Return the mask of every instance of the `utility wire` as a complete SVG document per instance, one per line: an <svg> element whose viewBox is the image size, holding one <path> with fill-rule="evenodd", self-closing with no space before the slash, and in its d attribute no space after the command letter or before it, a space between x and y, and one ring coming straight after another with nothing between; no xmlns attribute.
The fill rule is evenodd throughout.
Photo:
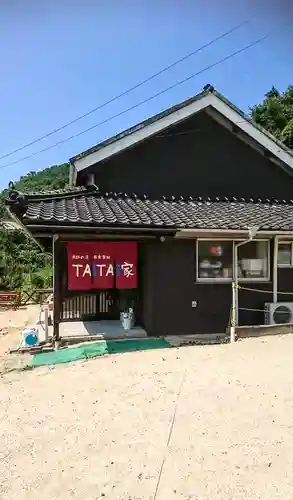
<svg viewBox="0 0 293 500"><path fill-rule="evenodd" d="M256 40L219 60L214 63L209 65L195 73L183 79L142 101L100 122L56 143L45 148L37 151L27 156L6 164L0 166L0 170L31 158L37 155L47 151L67 142L80 136L123 115L128 112L140 106L149 102L159 96L167 92L205 72L223 63L241 53L249 49L267 39L276 32L272 32L261 37Z"/></svg>
<svg viewBox="0 0 293 500"><path fill-rule="evenodd" d="M1 156L0 159L1 160L21 151L26 148L35 144L45 139L90 115L112 103L128 94L147 83L153 79L160 75L196 54L212 45L218 41L236 31L245 25L251 22L251 18L237 25L193 51L153 74L137 84L110 99L69 122L34 140Z"/></svg>

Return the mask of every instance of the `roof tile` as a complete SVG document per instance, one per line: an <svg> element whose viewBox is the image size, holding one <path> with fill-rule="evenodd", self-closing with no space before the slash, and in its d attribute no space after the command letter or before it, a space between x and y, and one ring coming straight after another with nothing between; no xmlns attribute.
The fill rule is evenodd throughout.
<svg viewBox="0 0 293 500"><path fill-rule="evenodd" d="M121 196L112 194L102 195L97 192L77 193L62 198L53 196L43 199L28 198L28 204L24 218L25 224L34 223L66 224L103 226L123 226L181 228L216 229L246 229L252 225L267 230L293 230L293 203L280 201L258 201L250 200L232 201L226 200L205 201L201 199L173 199L169 201L167 199L151 200L145 196L141 198L136 195L130 196L125 195Z"/></svg>

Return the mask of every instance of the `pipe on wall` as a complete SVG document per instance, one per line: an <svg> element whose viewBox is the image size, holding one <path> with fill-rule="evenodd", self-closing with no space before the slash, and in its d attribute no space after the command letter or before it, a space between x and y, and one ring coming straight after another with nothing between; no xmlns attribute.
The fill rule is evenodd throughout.
<svg viewBox="0 0 293 500"><path fill-rule="evenodd" d="M278 244L279 240L278 236L274 236L274 246L273 265L273 302L277 304L278 296Z"/></svg>

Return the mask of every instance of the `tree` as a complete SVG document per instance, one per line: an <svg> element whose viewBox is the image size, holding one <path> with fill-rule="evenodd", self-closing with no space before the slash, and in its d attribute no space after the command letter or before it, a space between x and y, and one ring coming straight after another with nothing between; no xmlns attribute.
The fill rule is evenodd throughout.
<svg viewBox="0 0 293 500"><path fill-rule="evenodd" d="M293 149L293 85L289 85L287 89L282 93L281 93L274 87L266 94L263 103L254 106L251 110L251 115L254 121L266 129L274 135L288 147Z"/></svg>
<svg viewBox="0 0 293 500"><path fill-rule="evenodd" d="M7 231L0 227L0 290L28 290L34 288L48 288L52 286L52 259L50 255L41 252L38 246L32 244L32 240L21 231L17 230L13 231ZM67 188L69 176L69 163L48 168L40 172L32 172L22 177L15 184L15 188L20 191L26 193L49 191ZM0 221L9 217L4 205L4 200L7 196L8 192L5 190L0 193Z"/></svg>
<svg viewBox="0 0 293 500"><path fill-rule="evenodd" d="M45 169L39 172L33 172L33 171L28 174L21 177L15 184L15 188L20 191L27 193L58 190L66 188L68 186L69 174L69 163L57 165Z"/></svg>

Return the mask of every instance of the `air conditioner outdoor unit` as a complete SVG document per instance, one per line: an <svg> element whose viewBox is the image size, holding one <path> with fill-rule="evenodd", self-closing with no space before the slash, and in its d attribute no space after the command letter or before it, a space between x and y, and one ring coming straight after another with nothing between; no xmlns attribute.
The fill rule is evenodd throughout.
<svg viewBox="0 0 293 500"><path fill-rule="evenodd" d="M265 303L265 324L270 325L284 324L289 323L293 323L293 302L280 302L276 303Z"/></svg>

